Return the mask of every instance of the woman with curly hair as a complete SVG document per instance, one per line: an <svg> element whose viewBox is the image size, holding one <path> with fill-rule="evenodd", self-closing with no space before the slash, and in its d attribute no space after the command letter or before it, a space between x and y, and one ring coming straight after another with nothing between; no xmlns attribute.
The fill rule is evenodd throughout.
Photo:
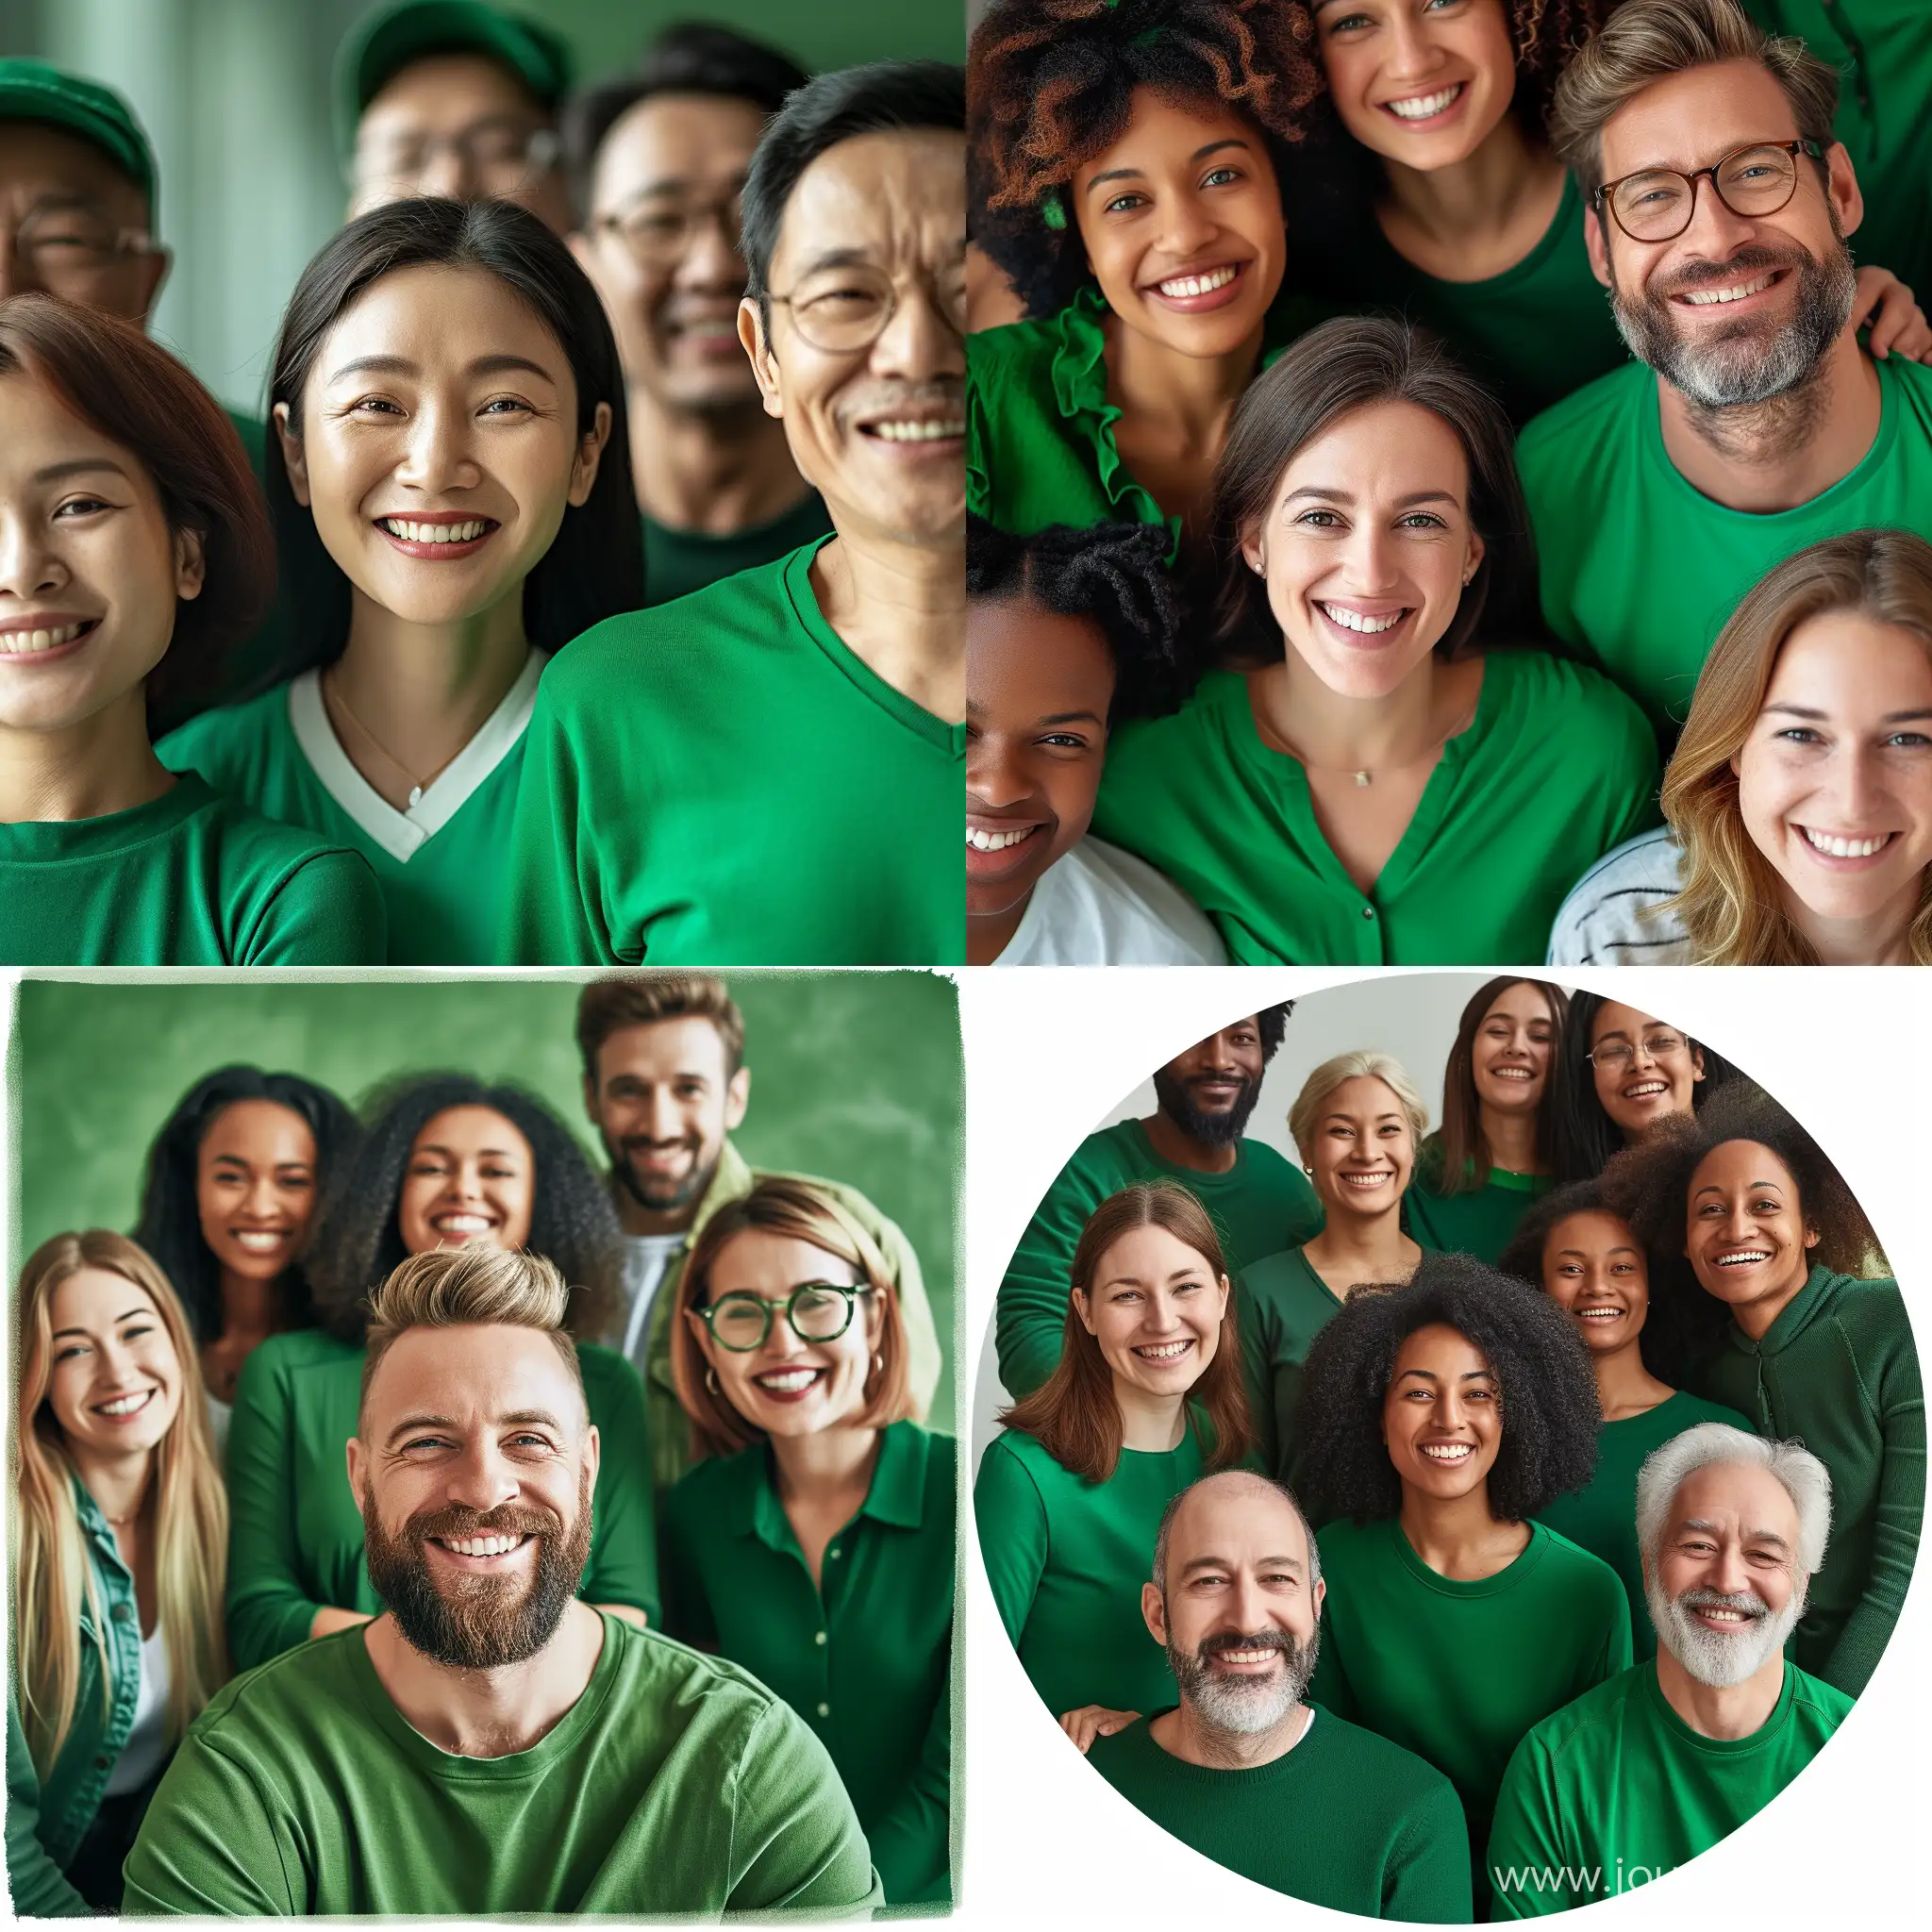
<svg viewBox="0 0 1932 1932"><path fill-rule="evenodd" d="M1916 1557L1926 1478L1923 1377L1905 1305L1863 1212L1838 1171L1807 1133L1755 1084L1739 1078L1718 1092L1697 1115L1670 1118L1606 1168L1605 1196L1646 1247L1654 1299L1673 1302L1685 1337L1666 1369L1704 1397L1740 1410L1762 1436L1800 1439L1825 1462L1833 1482L1831 1542L1795 1632L1792 1656L1800 1667L1855 1697L1862 1691L1893 1629Z"/></svg>
<svg viewBox="0 0 1932 1932"><path fill-rule="evenodd" d="M1022 538L973 517L967 532L967 961L977 965L1224 965L1227 957L1210 923L1181 891L1143 860L1087 834L1113 724L1155 704L1175 685L1180 609L1166 570L1161 533L1144 524L1106 525L1088 531L1057 526Z"/></svg>
<svg viewBox="0 0 1932 1932"><path fill-rule="evenodd" d="M1602 1179L1592 1177L1559 1188L1532 1207L1498 1265L1505 1274L1542 1289L1574 1324L1590 1352L1602 1415L1595 1474L1585 1489L1551 1499L1540 1516L1542 1523L1609 1564L1623 1580L1630 1606L1635 1657L1641 1661L1656 1655L1656 1634L1648 1614L1636 1524L1637 1474L1648 1455L1699 1423L1717 1422L1749 1432L1753 1424L1740 1412L1670 1385L1654 1365L1671 1359L1668 1303L1653 1323L1646 1259L1641 1242L1624 1219L1610 1208Z"/></svg>
<svg viewBox="0 0 1932 1932"><path fill-rule="evenodd" d="M1903 529L1865 529L1812 543L1774 567L1741 601L1707 657L1660 794L1667 824L1619 846L1579 879L1558 911L1548 947L1549 964L1932 965L1932 542Z"/></svg>
<svg viewBox="0 0 1932 1932"><path fill-rule="evenodd" d="M968 69L975 242L1019 291L1031 318L969 337L968 507L1021 535L1052 525L1132 521L1165 525L1174 546L1203 523L1215 463L1237 400L1265 359L1315 317L1302 303L1278 303L1286 258L1280 175L1319 79L1306 50L1307 13L1296 0L996 0L973 36Z"/></svg>
<svg viewBox="0 0 1932 1932"><path fill-rule="evenodd" d="M1093 1738L1175 1702L1174 1674L1140 1615L1140 1592L1166 1504L1204 1474L1242 1463L1252 1441L1234 1295L1212 1220L1185 1187L1167 1181L1129 1185L1102 1203L1088 1221L1074 1253L1060 1360L1045 1384L1010 1408L982 1457L974 1491L982 1557L1003 1624L1033 1685L1083 1751Z"/></svg>
<svg viewBox="0 0 1932 1932"><path fill-rule="evenodd" d="M227 1610L229 1642L239 1668L250 1668L303 1641L367 1620L381 1609L364 1563L364 1528L341 1473L342 1443L358 1430L369 1295L408 1256L477 1241L546 1257L572 1285L568 1324L572 1334L602 1332L622 1269L622 1239L608 1193L566 1126L534 1095L453 1073L408 1076L368 1103L368 1130L352 1162L337 1175L311 1244L307 1272L321 1326L272 1338L252 1354L239 1383L228 1445L231 1529ZM579 1594L634 1622L657 1609L655 1542L642 1385L629 1362L607 1348L577 1344L590 1417L602 1437L593 1541Z"/></svg>
<svg viewBox="0 0 1932 1932"><path fill-rule="evenodd" d="M137 1241L157 1261L183 1302L196 1341L218 1452L224 1445L240 1370L257 1345L273 1334L312 1326L314 1315L302 1262L318 1207L339 1167L350 1158L360 1129L351 1110L333 1091L295 1074L234 1064L205 1075L178 1102L148 1149Z"/></svg>
<svg viewBox="0 0 1932 1932"><path fill-rule="evenodd" d="M1314 1701L1420 1755L1455 1784L1469 1825L1478 1917L1489 1890L1482 1859L1497 1790L1512 1751L1530 1726L1632 1663L1630 1606L1613 1570L1536 1519L1555 1497L1585 1486L1594 1471L1599 1408L1587 1350L1566 1318L1547 1298L1466 1255L1427 1256L1407 1285L1359 1291L1317 1340L1308 1359L1302 1404L1301 1498L1314 1523L1327 1594L1321 1652L1310 1691Z"/></svg>

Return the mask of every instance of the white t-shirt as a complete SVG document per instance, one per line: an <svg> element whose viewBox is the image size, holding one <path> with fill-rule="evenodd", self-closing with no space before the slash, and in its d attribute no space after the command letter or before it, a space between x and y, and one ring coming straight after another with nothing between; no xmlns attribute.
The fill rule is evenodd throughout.
<svg viewBox="0 0 1932 1932"><path fill-rule="evenodd" d="M644 1373L653 1302L671 1262L683 1251L689 1237L682 1232L658 1235L625 1236L624 1290L626 1309L622 1336L612 1337L612 1344L634 1364L641 1375Z"/></svg>
<svg viewBox="0 0 1932 1932"><path fill-rule="evenodd" d="M117 1796L139 1790L157 1772L166 1752L166 1707L169 1687L169 1666L161 1630L158 1621L154 1634L142 1641L140 1656L141 1680L132 1729L106 1785L106 1796Z"/></svg>
<svg viewBox="0 0 1932 1932"><path fill-rule="evenodd" d="M1624 843L1597 862L1577 883L1561 905L1553 928L1545 963L1552 966L1602 964L1667 965L1693 963L1689 937L1676 915L1645 916L1680 891L1683 853L1667 827L1660 827Z"/></svg>
<svg viewBox="0 0 1932 1932"><path fill-rule="evenodd" d="M994 963L998 966L1112 965L1226 965L1226 950L1207 916L1163 874L1139 858L1089 834L1054 863L1036 884L1019 927Z"/></svg>

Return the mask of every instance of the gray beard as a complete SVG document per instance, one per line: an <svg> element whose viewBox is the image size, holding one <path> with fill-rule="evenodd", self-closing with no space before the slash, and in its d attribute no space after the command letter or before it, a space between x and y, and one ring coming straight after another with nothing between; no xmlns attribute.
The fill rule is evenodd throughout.
<svg viewBox="0 0 1932 1932"><path fill-rule="evenodd" d="M1727 1635L1714 1632L1694 1622L1683 1607L1684 1600L1695 1596L1726 1607L1744 1607L1745 1597L1692 1590L1672 1600L1652 1578L1645 1577L1646 1605L1662 1648L1668 1651L1694 1680L1714 1689L1730 1689L1745 1682L1783 1647L1804 1608L1804 1593L1795 1590L1784 1609Z"/></svg>
<svg viewBox="0 0 1932 1932"><path fill-rule="evenodd" d="M1271 1646L1283 1652L1283 1669L1274 1680L1230 1678L1216 1674L1206 1656L1168 1646L1167 1654L1181 1696L1204 1729L1240 1737L1257 1735L1278 1726L1301 1700L1313 1674L1318 1647L1318 1633L1300 1645L1283 1640L1279 1633L1269 1633L1224 1646L1239 1649Z"/></svg>

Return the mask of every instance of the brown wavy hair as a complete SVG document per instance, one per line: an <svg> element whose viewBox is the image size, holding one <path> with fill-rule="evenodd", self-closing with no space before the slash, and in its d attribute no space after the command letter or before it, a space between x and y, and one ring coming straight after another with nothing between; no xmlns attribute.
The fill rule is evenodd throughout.
<svg viewBox="0 0 1932 1932"><path fill-rule="evenodd" d="M1534 987L1544 998L1553 1026L1549 1063L1537 1118L1536 1154L1544 1172L1553 1167L1559 1062L1569 999L1563 989L1550 982L1522 974L1505 974L1486 981L1464 1007L1444 1073L1441 1127L1419 1149L1418 1167L1436 1192L1445 1195L1477 1191L1489 1182L1492 1157L1480 1124L1480 1107L1474 1075L1474 1041L1491 1007L1507 991L1519 984Z"/></svg>
<svg viewBox="0 0 1932 1932"><path fill-rule="evenodd" d="M1741 601L1713 646L1700 675L1684 730L1661 787L1661 808L1683 852L1680 891L1654 914L1675 913L1690 938L1696 964L1807 965L1819 963L1815 951L1784 909L1784 883L1744 828L1733 762L1758 718L1780 651L1799 625L1825 613L1848 611L1908 631L1932 654L1932 542L1903 530L1866 529L1810 544L1775 566ZM1932 965L1932 866L1921 877L1921 897L1907 936L1913 962Z"/></svg>
<svg viewBox="0 0 1932 1932"><path fill-rule="evenodd" d="M1110 1479L1123 1448L1123 1426L1109 1368L1070 1297L1059 1360L1046 1383L1000 1415L1004 1426L1033 1436L1063 1468L1097 1485ZM1131 1184L1103 1202L1087 1222L1072 1259L1071 1287L1086 1296L1106 1255L1122 1237L1142 1226L1160 1225L1206 1261L1218 1281L1229 1279L1224 1252L1211 1217L1196 1197L1178 1182ZM1189 1408L1206 1417L1205 1474L1236 1465L1250 1452L1254 1436L1242 1369L1236 1292L1228 1293L1214 1357L1188 1395Z"/></svg>

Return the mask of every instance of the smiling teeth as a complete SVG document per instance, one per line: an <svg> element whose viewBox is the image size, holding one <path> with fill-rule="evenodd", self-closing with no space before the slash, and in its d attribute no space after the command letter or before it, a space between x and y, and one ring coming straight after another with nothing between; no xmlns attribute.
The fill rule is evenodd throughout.
<svg viewBox="0 0 1932 1932"><path fill-rule="evenodd" d="M1533 1076L1530 1069L1514 1066L1494 1066L1490 1069L1492 1077L1527 1080Z"/></svg>
<svg viewBox="0 0 1932 1932"><path fill-rule="evenodd" d="M964 433L964 422L934 419L911 421L888 420L870 425L872 433L883 440L904 442L933 441L961 437Z"/></svg>
<svg viewBox="0 0 1932 1932"><path fill-rule="evenodd" d="M1684 299L1692 305L1705 306L1733 303L1759 291L1770 285L1774 277L1772 274L1767 274L1756 280L1721 290L1708 290L1686 293Z"/></svg>
<svg viewBox="0 0 1932 1932"><path fill-rule="evenodd" d="M425 543L458 543L473 541L481 536L489 526L485 522L474 521L452 525L429 524L392 518L379 519L384 528L403 541Z"/></svg>
<svg viewBox="0 0 1932 1932"><path fill-rule="evenodd" d="M1602 1306L1594 1306L1576 1310L1578 1318L1587 1321L1607 1321L1621 1318L1624 1312L1620 1307Z"/></svg>
<svg viewBox="0 0 1932 1932"><path fill-rule="evenodd" d="M88 627L88 624L84 622L52 628L38 628L31 630L0 630L0 655L29 655L49 650L76 640Z"/></svg>
<svg viewBox="0 0 1932 1932"><path fill-rule="evenodd" d="M1669 1091L1667 1084L1661 1081L1655 1081L1636 1084L1624 1090L1623 1097L1626 1099L1645 1098Z"/></svg>
<svg viewBox="0 0 1932 1932"><path fill-rule="evenodd" d="M1339 606L1324 602L1318 607L1332 620L1345 628L1366 634L1379 634L1393 628L1407 612L1400 611L1385 618L1373 618Z"/></svg>
<svg viewBox="0 0 1932 1932"><path fill-rule="evenodd" d="M441 1232L464 1233L482 1233L490 1230L491 1223L487 1217L471 1214L452 1214L435 1218L431 1224Z"/></svg>
<svg viewBox="0 0 1932 1932"><path fill-rule="evenodd" d="M153 1391L142 1391L98 1406L98 1412L108 1416L118 1417L132 1413L146 1404L152 1395Z"/></svg>
<svg viewBox="0 0 1932 1932"><path fill-rule="evenodd" d="M1237 266L1230 264L1200 275L1175 277L1157 284L1158 291L1169 298L1177 299L1198 296L1214 291L1233 281L1239 272Z"/></svg>
<svg viewBox="0 0 1932 1932"><path fill-rule="evenodd" d="M440 1540L444 1547L456 1553L470 1557L491 1557L508 1553L525 1540L521 1535L500 1534L460 1539L447 1538Z"/></svg>
<svg viewBox="0 0 1932 1932"><path fill-rule="evenodd" d="M1862 858L1872 856L1884 848L1894 835L1890 833L1868 839L1849 839L1819 833L1808 827L1800 826L1806 841L1815 851L1837 858Z"/></svg>
<svg viewBox="0 0 1932 1932"><path fill-rule="evenodd" d="M1422 1449L1422 1454L1429 1458L1444 1462L1457 1462L1468 1457L1473 1452L1473 1446L1464 1442L1436 1445L1424 1445Z"/></svg>
<svg viewBox="0 0 1932 1932"><path fill-rule="evenodd" d="M1273 1658L1281 1653L1271 1647L1253 1650L1227 1650L1218 1653L1222 1661L1232 1663L1257 1663Z"/></svg>
<svg viewBox="0 0 1932 1932"><path fill-rule="evenodd" d="M1019 843L1032 836L1039 827L1030 825L1009 832L991 832L969 826L966 831L966 843L974 849L984 852L1003 850Z"/></svg>
<svg viewBox="0 0 1932 1932"><path fill-rule="evenodd" d="M1442 111L1456 99L1461 91L1461 84L1457 84L1434 94L1384 103L1396 117L1407 120L1418 120Z"/></svg>
<svg viewBox="0 0 1932 1932"><path fill-rule="evenodd" d="M811 1369L801 1369L762 1374L755 1378L760 1386L775 1392L796 1392L811 1385L818 1377L819 1371Z"/></svg>
<svg viewBox="0 0 1932 1932"><path fill-rule="evenodd" d="M1375 1188L1388 1183L1393 1176L1385 1172L1371 1174L1341 1174L1340 1178L1343 1184L1360 1189Z"/></svg>
<svg viewBox="0 0 1932 1932"><path fill-rule="evenodd" d="M248 1230L235 1230L232 1235L238 1244L253 1252L267 1253L281 1245L287 1238L284 1233L276 1231Z"/></svg>
<svg viewBox="0 0 1932 1932"><path fill-rule="evenodd" d="M1722 1268L1755 1264L1767 1261L1772 1257L1771 1251L1754 1251L1741 1252L1718 1257L1716 1265Z"/></svg>
<svg viewBox="0 0 1932 1932"><path fill-rule="evenodd" d="M1191 1341L1184 1339L1171 1343L1141 1345L1134 1352L1150 1361L1167 1361L1176 1359L1191 1349L1192 1345Z"/></svg>

